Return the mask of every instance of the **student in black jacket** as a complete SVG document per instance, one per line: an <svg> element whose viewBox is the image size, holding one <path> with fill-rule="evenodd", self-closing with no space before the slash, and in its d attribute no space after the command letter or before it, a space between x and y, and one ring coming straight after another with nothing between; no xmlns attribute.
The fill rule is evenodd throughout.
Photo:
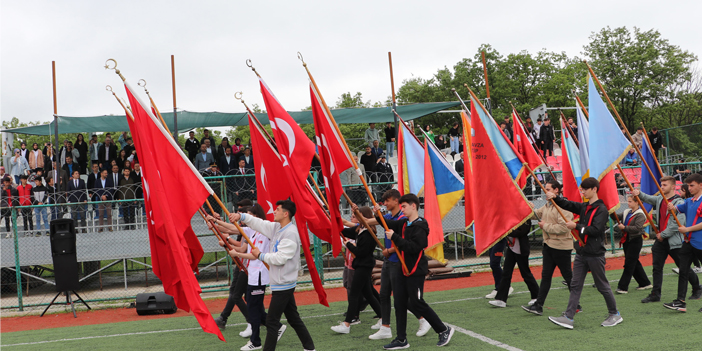
<svg viewBox="0 0 702 351"><path fill-rule="evenodd" d="M372 271L375 266L375 259L373 255L376 245L375 239L371 236L376 234L370 232L364 227L359 224L354 217L354 222L344 221L345 225L350 226L342 231L345 246L355 257L352 263L352 267L354 272L345 320L338 325L332 327L331 329L337 333L346 334L350 333L350 325L356 319L360 312L361 296L363 296L373 309L377 316L381 314L381 307L376 294L373 294L373 288L371 280ZM358 209L365 218L369 219L373 218L372 210L368 207L362 207ZM351 241L355 239L355 243Z"/></svg>
<svg viewBox="0 0 702 351"><path fill-rule="evenodd" d="M520 273L530 292L532 298L527 305L533 305L536 301L539 291L539 287L529 267L529 257L530 251L528 235L531 229L530 219L507 235L508 247L506 251L502 276L495 299L488 303L496 307L506 307L506 303L509 293L513 273L515 265L518 265Z"/></svg>
<svg viewBox="0 0 702 351"><path fill-rule="evenodd" d="M598 192L600 185L597 179L590 177L581 182L581 191L584 197L589 199L589 203L584 203L569 201L562 197L558 197L553 193L547 193L547 198L555 201L556 205L563 209L579 215L579 224L571 221L566 223L568 229L577 231L583 244L575 246L576 254L573 266L573 277L571 281L570 294L567 310L559 317L549 317L550 321L564 328L573 329L573 320L579 302L587 272L591 272L597 288L604 298L608 308L609 316L601 325L607 327L612 327L622 322L622 318L617 308L615 299L605 273L605 256L606 249L604 244L606 224L608 220L608 211L603 201L598 198Z"/></svg>
<svg viewBox="0 0 702 351"><path fill-rule="evenodd" d="M385 349L400 349L409 347L406 334L407 310L411 309L426 319L432 327L439 335L437 346L444 346L448 344L455 330L443 323L434 311L423 299L423 290L425 277L428 271L428 263L423 251L428 245L429 226L426 221L418 215L419 199L415 194L405 194L399 200L402 211L407 217L396 221L385 219L389 229L385 233L387 238L392 241L398 254L405 262L409 272L403 272L397 281L397 286L393 290L397 329L397 337L389 344L384 346ZM380 218L376 218L368 222L372 225L380 222ZM380 206L376 206L376 212L380 210Z"/></svg>

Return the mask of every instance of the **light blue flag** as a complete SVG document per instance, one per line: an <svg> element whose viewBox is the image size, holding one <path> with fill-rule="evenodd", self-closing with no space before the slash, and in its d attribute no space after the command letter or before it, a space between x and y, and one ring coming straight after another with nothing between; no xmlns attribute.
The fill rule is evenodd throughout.
<svg viewBox="0 0 702 351"><path fill-rule="evenodd" d="M514 180L517 180L523 170L523 165L514 150L504 137L499 127L491 116L487 115L482 108L476 108L478 117L479 117L487 133L503 163L505 164L510 174ZM473 105L477 107L481 106L477 101L473 101Z"/></svg>
<svg viewBox="0 0 702 351"><path fill-rule="evenodd" d="M407 175L409 186L409 192L410 192L419 196L423 192L424 182L424 146L418 142L411 131L400 122L400 131L403 133L404 149L405 156L403 160L407 170Z"/></svg>
<svg viewBox="0 0 702 351"><path fill-rule="evenodd" d="M561 144L567 148L566 154L567 153L568 160L572 170L577 186L579 186L583 178L583 174L581 166L582 162L581 157L581 152L572 137L571 138L568 132L564 132L564 136L565 142ZM577 128L580 129L580 126Z"/></svg>
<svg viewBox="0 0 702 351"><path fill-rule="evenodd" d="M580 148L579 147L580 157L580 167L583 177L586 178L589 176L590 161L589 160L589 122L577 101L576 102L577 110L577 115L578 135L577 135Z"/></svg>
<svg viewBox="0 0 702 351"><path fill-rule="evenodd" d="M630 142L622 132L598 92L591 77L589 77L589 87L588 92L590 124L589 143L590 176L600 180L617 164L623 159L630 148L632 147Z"/></svg>

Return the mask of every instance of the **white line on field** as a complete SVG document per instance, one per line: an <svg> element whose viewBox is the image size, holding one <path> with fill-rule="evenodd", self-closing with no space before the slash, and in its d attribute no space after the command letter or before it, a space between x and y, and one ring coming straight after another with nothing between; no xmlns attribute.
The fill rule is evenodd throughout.
<svg viewBox="0 0 702 351"><path fill-rule="evenodd" d="M503 349L511 351L522 351L521 349L508 345L485 336L463 328L451 324L447 324L451 327L456 331L469 336L477 339L484 342Z"/></svg>

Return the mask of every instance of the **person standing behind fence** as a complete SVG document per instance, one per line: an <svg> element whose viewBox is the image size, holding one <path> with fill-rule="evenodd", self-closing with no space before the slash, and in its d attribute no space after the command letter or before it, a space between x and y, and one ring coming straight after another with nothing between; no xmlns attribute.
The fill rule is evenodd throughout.
<svg viewBox="0 0 702 351"><path fill-rule="evenodd" d="M583 246L576 246L576 254L573 266L573 277L571 283L570 295L567 310L559 317L549 317L550 321L564 328L573 329L574 325L574 317L578 308L587 272L591 272L597 289L604 297L609 314L608 318L600 325L604 327L612 327L624 321L617 308L615 299L605 273L605 231L608 218L608 211L603 201L599 199L597 193L600 187L599 180L590 177L583 180L580 187L582 194L589 202L585 203L570 201L553 193L546 194L548 200L553 199L556 205L571 213L579 215L579 224L569 220L566 224L569 230L576 229L583 242Z"/></svg>
<svg viewBox="0 0 702 351"><path fill-rule="evenodd" d="M373 182L376 177L373 177L375 165L377 161L377 156L370 150L372 150L371 146L365 146L365 153L360 157L360 163L363 164L365 170L365 174L367 182Z"/></svg>
<svg viewBox="0 0 702 351"><path fill-rule="evenodd" d="M43 205L47 203L48 193L47 188L43 184L41 175L34 178L35 186L31 189L32 199L32 205L39 206ZM42 222L43 220L44 229L48 235L49 233L49 225L47 207L35 207L34 212L36 219L36 236L41 236Z"/></svg>
<svg viewBox="0 0 702 351"><path fill-rule="evenodd" d="M658 151L662 148L666 148L663 144L663 138L657 127L653 127L651 131L648 135L654 154L659 160L661 159L658 153Z"/></svg>
<svg viewBox="0 0 702 351"><path fill-rule="evenodd" d="M124 200L136 200L136 182L134 178L130 176L132 171L128 168L122 170L123 175L119 180L117 193L115 195L115 199ZM136 203L135 201L120 202L120 206L122 210L124 222L124 230L131 230L135 229L134 222Z"/></svg>
<svg viewBox="0 0 702 351"><path fill-rule="evenodd" d="M540 288L539 293L534 304L530 306L521 306L526 311L538 315L542 315L545 302L550 290L553 274L557 266L570 289L572 277L571 256L573 248L573 240L569 230L566 225L567 221L573 221L573 214L566 211L560 211L565 216L565 220L559 213L559 209L550 202L534 211L539 220L539 226L542 230L543 241L542 257L543 255L543 263ZM551 180L545 184L546 191L558 195L561 193L562 186L557 180Z"/></svg>
<svg viewBox="0 0 702 351"><path fill-rule="evenodd" d="M461 131L459 127L459 123L458 122L454 122L452 127L448 130L448 135L450 139L450 147L452 152L455 153L459 153L459 150Z"/></svg>
<svg viewBox="0 0 702 351"><path fill-rule="evenodd" d="M16 184L20 184L20 176L28 173L29 169L29 165L26 158L22 156L19 149L14 149L14 155L10 159L11 168L10 173L14 178Z"/></svg>
<svg viewBox="0 0 702 351"><path fill-rule="evenodd" d="M117 147L112 143L112 139L106 136L104 144L99 147L98 156L98 162L101 169L107 169L107 170L111 169L111 161L116 159L117 155Z"/></svg>
<svg viewBox="0 0 702 351"><path fill-rule="evenodd" d="M102 145L103 144L98 141L96 133L95 135L94 133L89 141L89 154L88 156L91 162L91 169L93 164L98 164L99 167L99 151Z"/></svg>
<svg viewBox="0 0 702 351"><path fill-rule="evenodd" d="M72 173L73 177L68 184L68 203L78 203L77 205L73 205L71 213L73 219L75 223L76 231L77 232L79 218L81 221L82 233L86 233L86 205L82 203L87 203L88 197L85 182L80 177L80 172L76 169Z"/></svg>
<svg viewBox="0 0 702 351"><path fill-rule="evenodd" d="M369 123L369 128L365 130L364 139L365 141L368 146L371 147L373 146L373 141L377 140L379 141L380 139L379 134L379 130L375 128L375 123Z"/></svg>
<svg viewBox="0 0 702 351"><path fill-rule="evenodd" d="M211 164L215 162L213 154L207 151L207 146L205 142L200 145L200 153L195 157L194 166L199 172L205 171ZM206 138L202 140L207 140Z"/></svg>
<svg viewBox="0 0 702 351"><path fill-rule="evenodd" d="M62 192L58 190L53 178L46 178L48 196L47 199L47 204L59 204L65 202L65 197ZM62 218L64 213L62 206L51 206L49 210L51 213L51 220Z"/></svg>
<svg viewBox="0 0 702 351"><path fill-rule="evenodd" d="M3 187L0 199L0 208L2 208L1 212L0 212L5 221L5 226L8 233L7 238L11 237L11 230L12 214L11 207L17 206L19 204L18 193L16 189L12 185L12 181L9 176L5 176L2 180L3 184Z"/></svg>
<svg viewBox="0 0 702 351"><path fill-rule="evenodd" d="M226 175L228 174L230 170L234 170L237 168L238 162L232 154L232 147L230 146L224 149L224 154L219 161L219 165L223 174Z"/></svg>
<svg viewBox="0 0 702 351"><path fill-rule="evenodd" d="M541 143L544 157L549 156L553 156L553 144L555 139L555 135L553 127L550 123L550 119L546 117L544 119L544 124L540 128L539 134L539 138Z"/></svg>
<svg viewBox="0 0 702 351"><path fill-rule="evenodd" d="M111 225L112 223L112 207L111 203L105 203L104 201L109 201L113 199L114 184L112 178L108 177L108 170L103 169L99 180L95 182L94 192L98 199L98 201L103 201L99 205L98 209L99 227L98 232L102 232L105 224L105 217L107 217L107 227L109 231L112 231Z"/></svg>
<svg viewBox="0 0 702 351"><path fill-rule="evenodd" d="M28 152L28 160L30 171L35 171L38 167L43 169L44 165L44 156L42 150L39 150L38 143L34 143L32 150Z"/></svg>
<svg viewBox="0 0 702 351"><path fill-rule="evenodd" d="M251 146L247 145L246 145L243 150L243 154L241 155L239 159L243 159L245 162L245 168L248 170L252 170L255 168L254 164L253 157L251 154Z"/></svg>
<svg viewBox="0 0 702 351"><path fill-rule="evenodd" d="M32 203L31 197L31 193L32 185L28 184L28 176L24 174L20 176L20 184L17 186L17 190L19 198L19 206L30 206ZM22 216L23 220L23 228L26 233L25 236L31 236L34 226L32 215L32 208L22 208L20 212Z"/></svg>
<svg viewBox="0 0 702 351"><path fill-rule="evenodd" d="M386 149L388 157L394 157L396 134L396 130L392 122L387 122L386 124L386 128L384 129L386 144Z"/></svg>
<svg viewBox="0 0 702 351"><path fill-rule="evenodd" d="M82 134L78 134L76 141L74 145L74 149L78 152L79 156L77 163L80 169L81 174L85 174L86 172L88 159L89 155L88 154L89 150L88 145L84 140L84 136Z"/></svg>
<svg viewBox="0 0 702 351"><path fill-rule="evenodd" d="M642 127L638 127L635 133L631 137L632 140L636 146L640 149L642 148L644 135L643 134L643 129Z"/></svg>
<svg viewBox="0 0 702 351"><path fill-rule="evenodd" d="M200 142L193 136L195 135L194 131L190 131L189 133L189 137L185 142L185 150L187 151L189 160L193 162L198 153L200 149Z"/></svg>
<svg viewBox="0 0 702 351"><path fill-rule="evenodd" d="M632 277L637 281L638 285L637 290L645 290L653 287L639 260L640 251L643 245L644 224L646 223L646 217L643 211L639 206L633 195L627 195L627 202L628 208L624 210L621 216L623 222L615 226L615 230L621 234L620 247L624 246L625 260L624 269L620 278L616 292L619 294L624 294L628 293L628 287Z"/></svg>

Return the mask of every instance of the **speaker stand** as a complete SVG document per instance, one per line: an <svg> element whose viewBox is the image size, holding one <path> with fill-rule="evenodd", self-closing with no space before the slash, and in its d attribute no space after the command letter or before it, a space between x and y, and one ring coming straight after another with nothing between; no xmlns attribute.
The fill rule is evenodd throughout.
<svg viewBox="0 0 702 351"><path fill-rule="evenodd" d="M66 305L70 305L71 306L74 317L75 318L77 318L76 311L75 312L74 302L71 297L71 292L77 296L78 300L78 301L82 302L88 309L89 310L91 309L89 305L74 291L65 291L63 292L58 292L55 297L54 297L50 303L42 313L39 317L43 317L43 316L54 303L60 294L63 293L66 295Z"/></svg>

